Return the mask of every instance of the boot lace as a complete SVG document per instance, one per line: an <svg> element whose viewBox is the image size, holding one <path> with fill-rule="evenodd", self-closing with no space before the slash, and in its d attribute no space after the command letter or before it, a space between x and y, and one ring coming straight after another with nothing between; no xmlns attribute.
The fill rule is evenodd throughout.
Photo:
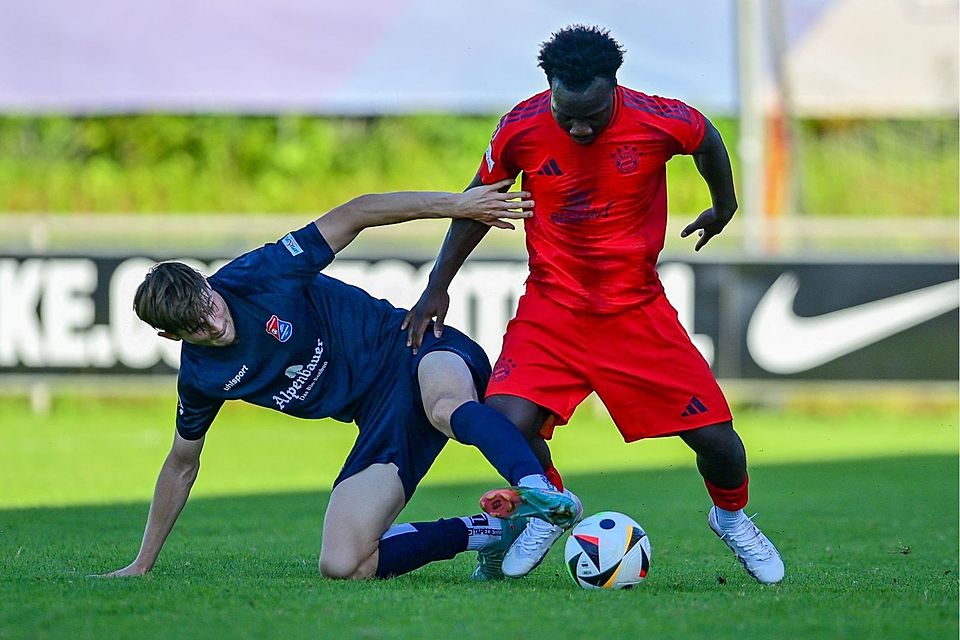
<svg viewBox="0 0 960 640"><path fill-rule="evenodd" d="M755 514L748 517L730 531L724 532L721 537L727 540L737 547L743 554L762 561L771 558L773 554L773 550L752 520L759 514Z"/></svg>

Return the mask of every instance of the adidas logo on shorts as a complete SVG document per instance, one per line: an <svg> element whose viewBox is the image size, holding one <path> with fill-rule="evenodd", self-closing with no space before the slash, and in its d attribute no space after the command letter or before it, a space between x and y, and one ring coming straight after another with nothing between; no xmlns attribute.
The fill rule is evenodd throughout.
<svg viewBox="0 0 960 640"><path fill-rule="evenodd" d="M697 397L693 396L685 409L681 414L681 417L688 417L708 412L708 409Z"/></svg>

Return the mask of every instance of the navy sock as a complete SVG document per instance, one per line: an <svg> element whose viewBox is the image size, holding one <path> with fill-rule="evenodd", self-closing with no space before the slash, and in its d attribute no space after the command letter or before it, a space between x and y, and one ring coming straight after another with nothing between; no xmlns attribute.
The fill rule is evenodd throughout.
<svg viewBox="0 0 960 640"><path fill-rule="evenodd" d="M453 433L459 442L475 446L504 478L512 485L527 475L542 475L544 470L524 437L511 421L494 409L472 400L462 405L452 414L450 422Z"/></svg>
<svg viewBox="0 0 960 640"><path fill-rule="evenodd" d="M463 521L457 518L427 522L410 523L392 526L382 537L379 544L379 558L376 574L376 578L388 578L403 575L436 560L450 559L459 553L468 549L468 530Z"/></svg>

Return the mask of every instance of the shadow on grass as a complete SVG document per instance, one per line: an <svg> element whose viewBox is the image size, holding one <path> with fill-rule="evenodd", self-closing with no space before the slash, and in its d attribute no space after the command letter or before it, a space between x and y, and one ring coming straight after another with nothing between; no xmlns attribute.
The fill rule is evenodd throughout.
<svg viewBox="0 0 960 640"><path fill-rule="evenodd" d="M757 467L752 473L753 509L760 511L758 522L782 550L789 575L779 587L761 587L750 580L705 525L708 500L698 474L690 469L572 475L567 482L583 498L587 511L620 510L636 517L650 533L654 551L651 574L641 589L616 593L589 593L576 589L562 571L562 540L538 570L524 580L479 584L467 580L476 558L472 552L394 580L349 583L320 580L316 568L322 516L329 493L289 493L194 499L187 505L153 573L142 579L100 580L85 576L124 566L137 552L148 504L0 510L0 638L184 637L276 637L295 638L446 637L496 621L516 637L561 639L618 636L741 638L748 637L956 637L958 460L953 456L926 456L833 463ZM419 520L470 513L485 485L423 486L400 519ZM531 612L549 612L549 626L531 622ZM735 606L737 615L716 623Z"/></svg>
<svg viewBox="0 0 960 640"><path fill-rule="evenodd" d="M758 522L790 559L804 556L815 546L828 551L845 547L854 554L920 554L941 531L954 542L942 546L944 557L956 559L958 460L950 455L758 467L752 470L750 512L760 511ZM257 576L273 571L314 576L323 515L330 492L191 498L172 533L155 573L200 575L209 568L218 572L225 568ZM147 513L148 503L118 505L0 510L0 574L36 578L76 577L120 567L135 556ZM569 477L566 484L581 496L587 513L605 510L623 511L637 519L649 531L657 558L694 551L706 536L705 515L709 503L699 476L692 469L599 473ZM399 520L404 521L429 520L477 512L477 497L490 486L475 484L444 486L422 486Z"/></svg>

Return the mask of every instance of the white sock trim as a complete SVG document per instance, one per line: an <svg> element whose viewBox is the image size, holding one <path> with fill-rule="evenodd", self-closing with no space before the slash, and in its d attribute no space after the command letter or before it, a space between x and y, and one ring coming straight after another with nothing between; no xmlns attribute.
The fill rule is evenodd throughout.
<svg viewBox="0 0 960 640"><path fill-rule="evenodd" d="M393 525L382 535L380 539L383 540L399 535L416 532L416 528L410 523L402 523L404 524Z"/></svg>
<svg viewBox="0 0 960 640"><path fill-rule="evenodd" d="M476 550L486 546L500 541L502 534L502 520L485 514L479 514L472 516L465 516L460 518L464 523L467 529L468 535L468 543L467 550Z"/></svg>
<svg viewBox="0 0 960 640"><path fill-rule="evenodd" d="M523 477L518 481L517 485L522 487L542 489L553 491L557 491L558 490L549 480L544 474L532 474Z"/></svg>
<svg viewBox="0 0 960 640"><path fill-rule="evenodd" d="M747 518L742 509L735 511L731 511L716 507L717 519L719 526L723 529L729 529L734 527Z"/></svg>

